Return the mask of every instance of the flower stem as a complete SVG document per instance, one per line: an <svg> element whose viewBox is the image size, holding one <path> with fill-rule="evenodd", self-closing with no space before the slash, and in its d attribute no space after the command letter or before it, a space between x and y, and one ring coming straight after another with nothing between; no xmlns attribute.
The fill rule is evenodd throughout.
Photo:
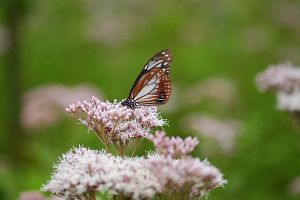
<svg viewBox="0 0 300 200"><path fill-rule="evenodd" d="M115 145L117 153L119 156L124 157L124 150L122 146L123 145L121 145L117 142L116 141Z"/></svg>
<svg viewBox="0 0 300 200"><path fill-rule="evenodd" d="M104 147L107 153L108 151L109 153L109 148L108 144L105 139L106 138L101 137L105 134L101 134L103 133L103 128L101 128L100 131L96 129L94 129L94 131L97 137L104 146Z"/></svg>
<svg viewBox="0 0 300 200"><path fill-rule="evenodd" d="M132 158L135 153L138 145L140 141L140 140L138 137L133 145L133 150L131 156Z"/></svg>
<svg viewBox="0 0 300 200"><path fill-rule="evenodd" d="M90 191L92 192L89 192L89 200L96 200L96 195L94 191Z"/></svg>

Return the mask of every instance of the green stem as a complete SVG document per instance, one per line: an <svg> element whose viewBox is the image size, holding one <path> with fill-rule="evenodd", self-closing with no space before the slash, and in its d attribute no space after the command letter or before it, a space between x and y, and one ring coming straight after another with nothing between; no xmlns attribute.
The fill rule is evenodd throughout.
<svg viewBox="0 0 300 200"><path fill-rule="evenodd" d="M118 155L122 157L124 157L124 151L121 144L117 141L117 142L114 143L116 148L117 154Z"/></svg>
<svg viewBox="0 0 300 200"><path fill-rule="evenodd" d="M135 153L138 145L140 141L140 140L138 137L133 145L133 150L131 156L132 158Z"/></svg>
<svg viewBox="0 0 300 200"><path fill-rule="evenodd" d="M96 200L96 193L94 191L91 191L91 193L90 191L88 196L89 198L87 199L92 200Z"/></svg>
<svg viewBox="0 0 300 200"><path fill-rule="evenodd" d="M101 130L98 129L94 129L94 131L97 137L104 146L104 147L107 153L108 151L109 153L109 147L105 139L106 138L101 137L104 135L103 132L103 128L99 129Z"/></svg>
<svg viewBox="0 0 300 200"><path fill-rule="evenodd" d="M117 155L122 156L120 157L124 157L126 153L126 150L128 146L128 145L127 141L125 144L122 140L117 140L114 142L115 148L116 146Z"/></svg>

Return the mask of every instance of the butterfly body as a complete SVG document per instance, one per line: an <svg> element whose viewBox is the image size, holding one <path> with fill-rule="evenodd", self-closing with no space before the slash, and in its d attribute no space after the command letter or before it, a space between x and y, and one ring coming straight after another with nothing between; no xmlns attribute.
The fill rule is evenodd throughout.
<svg viewBox="0 0 300 200"><path fill-rule="evenodd" d="M133 108L137 107L139 105L154 106L163 104L167 103L170 97L172 89L171 85L170 72L170 65L172 61L172 54L170 50L166 49L159 52L152 57L146 64L134 83L130 91L128 98L122 102L122 105L127 106Z"/></svg>
<svg viewBox="0 0 300 200"><path fill-rule="evenodd" d="M135 108L139 106L139 104L133 99L127 99L123 101L122 100L122 105L125 106L127 106L131 108Z"/></svg>

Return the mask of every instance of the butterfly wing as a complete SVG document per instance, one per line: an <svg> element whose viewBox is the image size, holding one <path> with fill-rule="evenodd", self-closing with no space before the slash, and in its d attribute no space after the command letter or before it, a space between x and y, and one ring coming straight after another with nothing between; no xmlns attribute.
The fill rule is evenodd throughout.
<svg viewBox="0 0 300 200"><path fill-rule="evenodd" d="M154 55L145 65L142 71L137 78L131 90L129 95L129 99L132 99L142 105L149 105L147 106L165 104L169 99L172 91L170 75L170 65L172 61L172 54L170 50L166 49Z"/></svg>

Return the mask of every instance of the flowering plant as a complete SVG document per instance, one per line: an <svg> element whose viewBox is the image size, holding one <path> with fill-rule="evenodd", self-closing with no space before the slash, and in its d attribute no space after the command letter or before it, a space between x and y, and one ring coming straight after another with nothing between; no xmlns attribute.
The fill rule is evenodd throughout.
<svg viewBox="0 0 300 200"><path fill-rule="evenodd" d="M131 109L124 106L119 102L101 101L94 96L90 102L85 101L81 102L80 101L75 104L71 104L66 110L67 112L72 113L79 117L80 122L85 125L91 130L93 130L96 135L100 141L104 144L106 150L109 151L109 146L114 145L119 155L124 156L126 150L130 141L134 139L144 138L148 136L151 128L165 125L166 121L162 119L157 111L156 107L140 107L135 109Z"/></svg>
<svg viewBox="0 0 300 200"><path fill-rule="evenodd" d="M196 138L189 137L184 140L178 137L168 137L164 131L158 131L153 135L150 134L151 128L165 125L165 120L161 119L156 107L146 107L142 106L135 109L131 109L124 106L117 102L105 102L93 97L91 102L80 102L71 105L65 110L78 116L80 121L90 129L94 131L96 135L105 146L105 150L92 150L81 146L72 149L63 155L54 167L54 172L48 183L43 186L42 190L47 191L70 200L96 200L102 194L107 194L109 199L121 199L119 200L131 199L135 200L142 199L148 199L185 200L196 199L205 196L209 191L226 183L221 172L216 168L210 165L208 161L191 157L190 154L199 142ZM153 142L156 151L151 153L144 157L130 157L126 156L126 150L131 141L140 138L146 138ZM115 146L118 155L114 155L108 151L110 146Z"/></svg>
<svg viewBox="0 0 300 200"><path fill-rule="evenodd" d="M272 91L276 93L277 99L277 108L283 111L287 111L293 114L299 114L300 108L300 68L292 65L289 63L283 63L285 64L272 65L262 72L256 76L256 80L258 88L262 91Z"/></svg>

